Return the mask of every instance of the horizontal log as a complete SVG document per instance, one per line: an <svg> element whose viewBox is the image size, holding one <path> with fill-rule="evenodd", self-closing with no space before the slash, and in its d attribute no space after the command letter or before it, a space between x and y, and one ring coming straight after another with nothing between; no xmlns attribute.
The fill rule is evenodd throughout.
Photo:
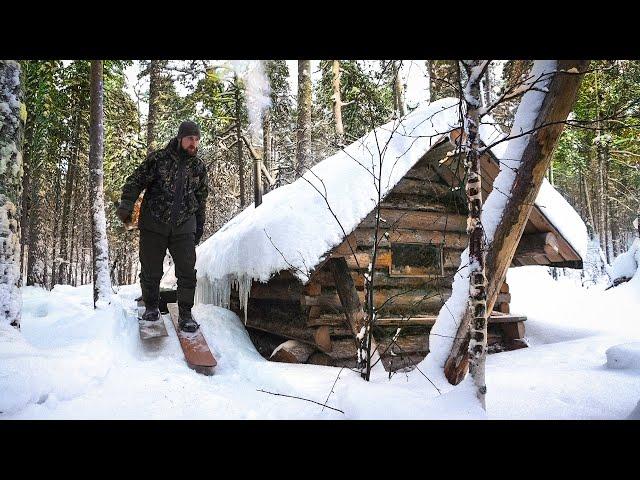
<svg viewBox="0 0 640 480"><path fill-rule="evenodd" d="M426 155L420 160L407 172L403 178L408 178L420 180L425 181L437 182L441 180L437 173L430 164L430 160L434 158L434 154L431 152Z"/></svg>
<svg viewBox="0 0 640 480"><path fill-rule="evenodd" d="M509 323L526 321L528 317L524 316L505 314L498 312L493 311L489 319L489 324Z"/></svg>
<svg viewBox="0 0 640 480"><path fill-rule="evenodd" d="M315 329L314 336L314 342L317 347L321 350L325 352L331 351L332 347L331 335L332 333L329 327L325 325L322 325ZM350 334L351 330L344 327L346 334Z"/></svg>
<svg viewBox="0 0 640 480"><path fill-rule="evenodd" d="M502 293L509 293L509 286L506 281L504 281L501 286L500 291Z"/></svg>
<svg viewBox="0 0 640 480"><path fill-rule="evenodd" d="M304 292L305 288L301 284L292 282L273 282L271 281L267 283L253 282L250 291L250 298L255 299L268 299L288 301L298 301L300 297Z"/></svg>
<svg viewBox="0 0 640 480"><path fill-rule="evenodd" d="M579 256L563 237L559 234L557 230L542 213L541 207L536 205L531 211L528 220L539 232L550 232L555 235L557 242L559 255L565 260L580 260Z"/></svg>
<svg viewBox="0 0 640 480"><path fill-rule="evenodd" d="M422 211L429 212L446 212L451 211L457 213L454 201L439 201L425 197L407 193L398 194L396 193L392 193L386 197L380 204L381 208Z"/></svg>
<svg viewBox="0 0 640 480"><path fill-rule="evenodd" d="M408 307L423 310L429 308L440 307L449 297L451 293L450 288L438 290L434 289L417 289L413 290L393 289L380 289L374 291L374 306L379 309L386 301L385 308L390 310L396 307ZM304 306L321 306L333 308L340 310L342 306L339 298L337 294L324 294L315 297L307 296L301 296L301 304ZM365 304L365 291L357 291L361 304Z"/></svg>
<svg viewBox="0 0 640 480"><path fill-rule="evenodd" d="M431 327L436 323L437 315L416 315L414 316L392 316L378 317L375 324L380 327L415 326ZM323 313L317 318L309 319L307 325L311 327L316 327L324 325L339 328L345 323L345 318L343 314L329 314ZM516 323L526 321L527 317L523 316L514 316L492 312L487 324L497 324ZM331 330L331 334L340 334L337 330Z"/></svg>
<svg viewBox="0 0 640 480"><path fill-rule="evenodd" d="M335 361L331 357L331 356L325 353L321 352L315 352L308 358L307 363L310 364L328 366L335 366Z"/></svg>
<svg viewBox="0 0 640 480"><path fill-rule="evenodd" d="M277 347L271 355L270 360L279 362L290 363L306 363L311 354L315 351L315 348L305 343L293 340L288 340Z"/></svg>
<svg viewBox="0 0 640 480"><path fill-rule="evenodd" d="M453 213L423 212L404 210L397 210L385 208L380 208L380 214L384 228L392 230L396 228L403 229L439 230L443 230L466 233L467 216ZM373 211L357 226L364 228L371 228L375 227L375 211Z"/></svg>
<svg viewBox="0 0 640 480"><path fill-rule="evenodd" d="M349 270L362 270L367 269L369 264L373 262L371 251L356 250L355 255L351 254L345 256ZM391 251L386 249L379 249L377 253L374 268L389 268L391 265Z"/></svg>
<svg viewBox="0 0 640 480"><path fill-rule="evenodd" d="M413 288L417 287L430 288L444 288L450 286L452 282L451 277L441 276L426 277L422 276L390 276L387 270L374 270L373 275L373 280L374 288L387 288L391 287L400 288ZM333 277L330 272L320 271L315 274L313 278L325 288L335 287ZM350 273L357 289L361 290L364 289L364 274L353 269Z"/></svg>
<svg viewBox="0 0 640 480"><path fill-rule="evenodd" d="M522 236L518 245L515 255L520 256L549 255L554 255L559 256L559 248L557 238L553 233L548 232L544 233L527 234Z"/></svg>
<svg viewBox="0 0 640 480"><path fill-rule="evenodd" d="M379 247L389 247L391 242L398 243L416 243L440 245L450 248L459 249L463 249L467 247L468 243L468 237L466 233L455 232L443 230L396 229L390 230L384 228L384 226L378 232L377 238ZM369 228L358 227L352 234L356 241L358 247L372 247L374 243L375 233L375 229Z"/></svg>
<svg viewBox="0 0 640 480"><path fill-rule="evenodd" d="M314 345L315 342L313 334L313 330L306 327L307 316L300 311L300 306L296 305L296 309L292 309L290 304L279 304L276 302L251 302L250 300L247 315L247 327L277 335L286 339L299 340Z"/></svg>
<svg viewBox="0 0 640 480"><path fill-rule="evenodd" d="M441 182L408 178L405 177L398 182L384 199L384 201L388 201L388 198L397 195L407 195L423 197L430 199L436 199L441 200L439 203L445 204L444 200L457 192L452 191L451 187Z"/></svg>
<svg viewBox="0 0 640 480"><path fill-rule="evenodd" d="M293 327L283 322L259 322L248 320L246 326L248 329L252 329L279 336L285 339L292 340L297 340L315 346L315 340L313 336L313 330L305 327Z"/></svg>
<svg viewBox="0 0 640 480"><path fill-rule="evenodd" d="M366 249L357 249L355 255L351 254L344 257L350 270L363 270L368 268L368 265L372 263L372 250ZM460 264L460 257L462 250L457 249L443 248L442 267L446 270L455 270L459 268ZM382 268L387 269L391 266L393 261L391 249L382 247L378 247L374 268ZM434 269L432 273L425 276L442 275L443 271Z"/></svg>
<svg viewBox="0 0 640 480"><path fill-rule="evenodd" d="M517 322L505 323L501 325L503 333L504 339L507 340L522 339L525 335L525 326L523 321Z"/></svg>
<svg viewBox="0 0 640 480"><path fill-rule="evenodd" d="M426 354L428 351L428 335L415 335L403 337L399 337L392 348L394 353L400 354L405 353L422 353ZM340 359L357 358L357 353L355 343L352 339L333 340L333 348L329 355L335 359ZM392 354L389 348L392 338L384 338L382 339L376 339L378 346L378 351L382 357L389 356Z"/></svg>
<svg viewBox="0 0 640 480"><path fill-rule="evenodd" d="M435 324L436 316L432 315L430 316L398 317L377 317L375 324L377 326L384 327L407 326L423 326L430 327ZM313 327L322 325L327 326L339 327L345 323L345 318L343 314L322 314L317 318L308 320L308 325Z"/></svg>

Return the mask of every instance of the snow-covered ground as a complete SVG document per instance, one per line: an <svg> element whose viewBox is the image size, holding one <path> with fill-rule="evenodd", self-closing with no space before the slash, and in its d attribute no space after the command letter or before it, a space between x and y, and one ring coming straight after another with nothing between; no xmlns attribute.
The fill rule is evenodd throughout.
<svg viewBox="0 0 640 480"><path fill-rule="evenodd" d="M609 419L640 418L640 305L640 276L606 292L604 284L584 289L573 276L552 280L545 267L523 267L510 270L508 280L512 294L512 311L528 315L527 336L530 348L488 356L487 366L487 414L479 409L469 380L452 389L427 360L409 374L398 373L389 380L382 371L368 384L349 370L330 367L273 363L262 358L252 345L240 319L230 311L210 305L198 305L193 311L219 363L214 376L203 376L187 368L171 324L167 321L169 336L154 345L143 345L138 336L133 299L140 293L137 285L121 287L108 309L95 312L91 305L91 285L79 287L57 286L51 293L34 287L23 288L23 313L21 333L10 327L0 327L0 419L171 419L194 418L288 419L435 418L458 419L475 418L506 419ZM339 409L342 413L310 402L265 393L260 390L309 399ZM440 394L426 376L441 390Z"/></svg>

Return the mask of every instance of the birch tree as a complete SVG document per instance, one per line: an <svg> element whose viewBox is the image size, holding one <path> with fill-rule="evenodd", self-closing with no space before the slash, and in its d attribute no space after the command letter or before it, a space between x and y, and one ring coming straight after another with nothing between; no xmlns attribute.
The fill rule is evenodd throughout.
<svg viewBox="0 0 640 480"><path fill-rule="evenodd" d="M92 238L93 282L93 299L95 308L100 301L105 302L109 301L111 286L109 270L108 251L104 202L103 175L104 141L103 76L103 61L94 59L91 63L91 103L90 136L89 175L92 203Z"/></svg>
<svg viewBox="0 0 640 480"><path fill-rule="evenodd" d="M337 145L341 148L344 144L344 129L342 119L342 110L343 104L340 91L340 79L341 73L339 60L332 60L333 90L333 107L335 127L336 139Z"/></svg>
<svg viewBox="0 0 640 480"><path fill-rule="evenodd" d="M0 323L20 327L21 302L20 292L18 287L20 278L20 218L19 214L22 189L22 153L24 129L27 114L22 92L20 65L16 61L0 60Z"/></svg>
<svg viewBox="0 0 640 480"><path fill-rule="evenodd" d="M487 348L487 316L486 293L484 229L481 220L482 204L481 174L479 148L479 133L481 100L480 81L489 64L488 60L462 61L468 79L463 91L466 110L463 125L466 141L465 147L467 151L465 162L467 182L465 186L469 213L466 232L469 236L469 296L468 315L471 319L469 351L470 359L470 371L475 385L478 398L484 409L486 388L484 371Z"/></svg>

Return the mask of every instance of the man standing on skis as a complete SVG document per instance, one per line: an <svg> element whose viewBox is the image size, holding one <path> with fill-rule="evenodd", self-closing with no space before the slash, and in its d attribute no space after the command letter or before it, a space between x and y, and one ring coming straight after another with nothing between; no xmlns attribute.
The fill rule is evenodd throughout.
<svg viewBox="0 0 640 480"><path fill-rule="evenodd" d="M140 281L145 308L142 319L154 321L160 319L159 304L159 287L163 272L163 260L168 249L174 261L177 280L177 301L179 309L179 326L185 332L195 332L199 326L191 315L196 286L195 249L203 234L208 187L206 165L197 155L200 133L198 125L191 121L183 121L179 127L178 133L164 148L151 153L127 179L123 188L117 215L124 223L130 220L134 204L142 191L146 189L141 206L138 227L140 231L139 254L141 265Z"/></svg>

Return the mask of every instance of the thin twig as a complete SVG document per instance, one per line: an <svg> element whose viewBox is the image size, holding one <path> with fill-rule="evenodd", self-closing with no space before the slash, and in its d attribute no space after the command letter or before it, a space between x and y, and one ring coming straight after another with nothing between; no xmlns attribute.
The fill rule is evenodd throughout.
<svg viewBox="0 0 640 480"><path fill-rule="evenodd" d="M331 407L315 401L301 397L294 396L282 394L271 392L265 390L257 389L257 391L277 396L280 396L302 400L317 404L318 405L337 411L343 414L345 412L341 410L333 407Z"/></svg>

